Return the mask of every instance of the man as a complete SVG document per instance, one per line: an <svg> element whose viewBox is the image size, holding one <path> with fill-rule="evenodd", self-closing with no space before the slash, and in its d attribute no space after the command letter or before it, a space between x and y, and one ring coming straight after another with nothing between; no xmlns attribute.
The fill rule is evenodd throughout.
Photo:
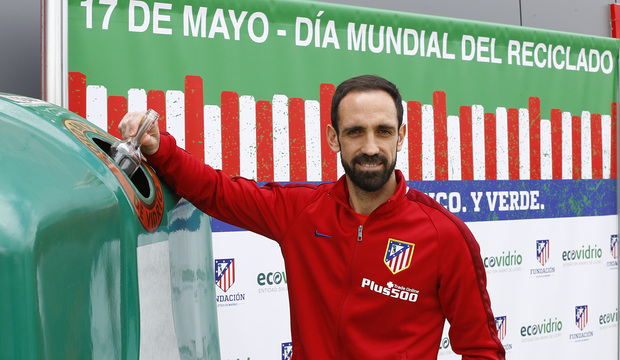
<svg viewBox="0 0 620 360"><path fill-rule="evenodd" d="M328 141L332 150L340 153L346 174L334 183L281 185L272 183L260 188L252 179L232 178L200 162L176 146L173 138L154 129L144 138L142 148L148 161L177 193L211 216L275 240L280 244L286 267L290 302L293 355L295 360L352 359L399 359L424 360L437 358L445 318L451 323L450 335L452 348L466 359L504 359L504 350L498 338L486 288L486 277L477 242L464 224L432 199L408 187L402 173L395 169L396 156L405 138L406 126L402 124L402 100L397 88L384 78L366 75L347 80L337 87L332 103L332 124L326 128ZM141 113L125 115L119 126L124 137L135 134Z"/></svg>

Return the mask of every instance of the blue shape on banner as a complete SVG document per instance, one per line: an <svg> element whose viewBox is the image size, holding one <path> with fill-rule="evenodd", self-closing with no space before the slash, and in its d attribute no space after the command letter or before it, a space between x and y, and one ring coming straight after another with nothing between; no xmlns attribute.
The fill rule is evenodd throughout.
<svg viewBox="0 0 620 360"><path fill-rule="evenodd" d="M617 215L616 192L616 179L589 179L587 180L484 180L462 181L408 181L408 186L430 196L465 222L552 218ZM244 230L213 219L212 231L237 231Z"/></svg>

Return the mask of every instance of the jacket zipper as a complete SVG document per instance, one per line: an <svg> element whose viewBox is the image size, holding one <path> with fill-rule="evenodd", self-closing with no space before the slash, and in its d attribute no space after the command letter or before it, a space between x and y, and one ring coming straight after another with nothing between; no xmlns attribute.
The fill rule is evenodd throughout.
<svg viewBox="0 0 620 360"><path fill-rule="evenodd" d="M342 360L342 352L343 354L342 345L341 333L342 321L347 303L350 294L353 287L353 270L356 257L358 249L358 243L362 242L363 236L362 237L364 225L359 224L358 229L357 236L353 254L352 257L349 272L349 282L343 303L341 309L339 318L337 332L338 330L338 343L340 352L338 358Z"/></svg>

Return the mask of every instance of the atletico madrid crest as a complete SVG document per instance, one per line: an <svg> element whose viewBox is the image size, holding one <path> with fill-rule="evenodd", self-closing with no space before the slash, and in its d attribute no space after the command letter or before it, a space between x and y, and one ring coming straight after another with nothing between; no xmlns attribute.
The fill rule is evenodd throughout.
<svg viewBox="0 0 620 360"><path fill-rule="evenodd" d="M389 238L388 243L385 255L384 262L393 274L395 274L406 269L410 266L415 244L409 243L402 241Z"/></svg>
<svg viewBox="0 0 620 360"><path fill-rule="evenodd" d="M235 259L215 259L215 281L218 287L225 292L232 286L235 280Z"/></svg>
<svg viewBox="0 0 620 360"><path fill-rule="evenodd" d="M575 309L575 322L578 328L582 331L584 329L588 322L588 305L583 305L581 306L576 306Z"/></svg>

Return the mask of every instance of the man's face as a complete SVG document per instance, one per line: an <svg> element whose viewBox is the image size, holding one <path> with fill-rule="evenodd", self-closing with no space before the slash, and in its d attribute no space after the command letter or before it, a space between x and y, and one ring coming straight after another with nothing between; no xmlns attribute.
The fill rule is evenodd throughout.
<svg viewBox="0 0 620 360"><path fill-rule="evenodd" d="M393 177L393 173L396 163L396 154L401 148L405 133L405 126L398 127L397 111L393 99L386 91L354 91L344 96L338 107L339 125L339 134L335 134L335 129L328 130L328 138L333 151L340 151L342 164L347 175L356 186L365 191L372 192L379 190Z"/></svg>

